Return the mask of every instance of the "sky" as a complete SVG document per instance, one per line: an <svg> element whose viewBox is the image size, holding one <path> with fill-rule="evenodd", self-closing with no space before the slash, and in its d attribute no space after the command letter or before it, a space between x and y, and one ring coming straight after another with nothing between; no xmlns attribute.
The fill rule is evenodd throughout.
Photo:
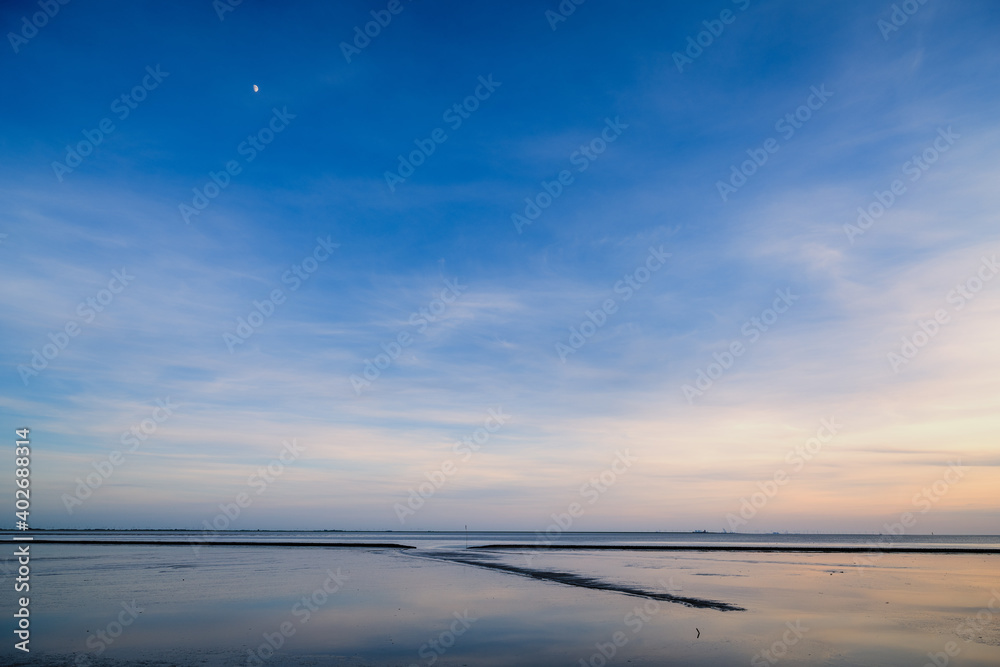
<svg viewBox="0 0 1000 667"><path fill-rule="evenodd" d="M41 528L462 530L836 532L997 533L1000 522L998 331L1000 324L998 88L1000 8L987 0L880 2L728 0L709 2L315 2L43 3L3 2L0 126L0 424L12 447L16 428L31 428L31 526ZM14 455L0 461L0 487L14 496Z"/></svg>

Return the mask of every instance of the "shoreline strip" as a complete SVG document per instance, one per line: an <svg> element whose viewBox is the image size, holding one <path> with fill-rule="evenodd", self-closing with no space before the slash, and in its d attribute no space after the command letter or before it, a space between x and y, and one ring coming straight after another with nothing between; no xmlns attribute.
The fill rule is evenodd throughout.
<svg viewBox="0 0 1000 667"><path fill-rule="evenodd" d="M568 550L591 551L599 550L634 551L681 551L781 553L871 553L972 554L995 555L1000 554L1000 548L990 547L985 548L967 547L913 547L831 546L782 546L718 545L568 545L496 544L469 547L469 549L494 550L498 551L507 550Z"/></svg>
<svg viewBox="0 0 1000 667"><path fill-rule="evenodd" d="M245 541L200 541L196 538L182 541L172 540L101 540L79 539L40 539L36 538L33 543L58 544L120 545L187 546L195 545L200 547L215 546L289 547L334 548L374 548L397 549L417 549L413 546L390 543L370 543L350 542L344 543L322 542L301 542Z"/></svg>

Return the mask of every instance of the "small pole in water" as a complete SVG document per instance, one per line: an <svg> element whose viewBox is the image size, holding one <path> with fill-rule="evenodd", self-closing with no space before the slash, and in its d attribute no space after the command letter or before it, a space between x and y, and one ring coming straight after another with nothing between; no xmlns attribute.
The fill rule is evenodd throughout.
<svg viewBox="0 0 1000 667"><path fill-rule="evenodd" d="M467 531L468 529L467 525L465 525L466 539L466 550L468 547L468 535Z"/></svg>

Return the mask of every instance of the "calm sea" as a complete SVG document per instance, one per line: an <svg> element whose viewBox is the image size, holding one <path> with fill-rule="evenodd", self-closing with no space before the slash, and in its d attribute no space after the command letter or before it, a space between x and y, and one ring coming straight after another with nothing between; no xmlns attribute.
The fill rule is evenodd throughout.
<svg viewBox="0 0 1000 667"><path fill-rule="evenodd" d="M1000 535L910 535L844 534L785 534L649 532L551 532L547 535L541 532L468 531L439 532L367 531L211 531L47 531L31 531L35 539L128 541L135 540L173 541L206 540L213 542L298 542L313 543L336 542L392 543L431 549L450 549L468 546L515 544L544 544L546 540L554 544L607 545L658 545L713 546L736 545L785 546L869 546L882 549L888 546L955 547L1000 547ZM0 531L8 539L17 532Z"/></svg>

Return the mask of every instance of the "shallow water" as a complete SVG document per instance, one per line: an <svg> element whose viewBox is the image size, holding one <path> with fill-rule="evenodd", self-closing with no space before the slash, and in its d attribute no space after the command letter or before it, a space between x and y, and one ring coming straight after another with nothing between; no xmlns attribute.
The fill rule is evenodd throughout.
<svg viewBox="0 0 1000 667"><path fill-rule="evenodd" d="M1 662L19 664L168 664L247 665L251 649L264 664L429 665L496 665L602 665L602 652L614 654L608 664L705 665L752 664L823 665L923 665L954 641L953 665L1000 665L1000 557L989 555L883 553L870 562L852 554L565 552L487 552L485 557L523 569L572 573L610 583L733 603L747 611L702 609L605 590L593 590L446 560L445 543L435 543L436 549L412 550L211 546L200 550L171 546L36 544L32 546L32 651L30 663L8 643L0 648ZM117 622L133 599L142 612L109 643L99 639L98 631L115 634ZM13 595L3 596L2 612L11 619ZM265 634L281 646L272 656Z"/></svg>
<svg viewBox="0 0 1000 667"><path fill-rule="evenodd" d="M724 533L658 532L565 532L553 525L550 530L531 532L496 532L328 531L94 531L69 531L49 530L35 533L38 538L71 540L90 539L123 541L144 540L271 542L336 542L393 543L421 548L450 549L497 544L525 544L642 545L646 546L667 545L715 546L726 545L799 546L866 546L878 549L896 546L902 547L917 546L937 548L958 547L1000 547L1000 535L901 535L897 536L866 534L857 535ZM18 533L12 531L0 531L5 540Z"/></svg>

